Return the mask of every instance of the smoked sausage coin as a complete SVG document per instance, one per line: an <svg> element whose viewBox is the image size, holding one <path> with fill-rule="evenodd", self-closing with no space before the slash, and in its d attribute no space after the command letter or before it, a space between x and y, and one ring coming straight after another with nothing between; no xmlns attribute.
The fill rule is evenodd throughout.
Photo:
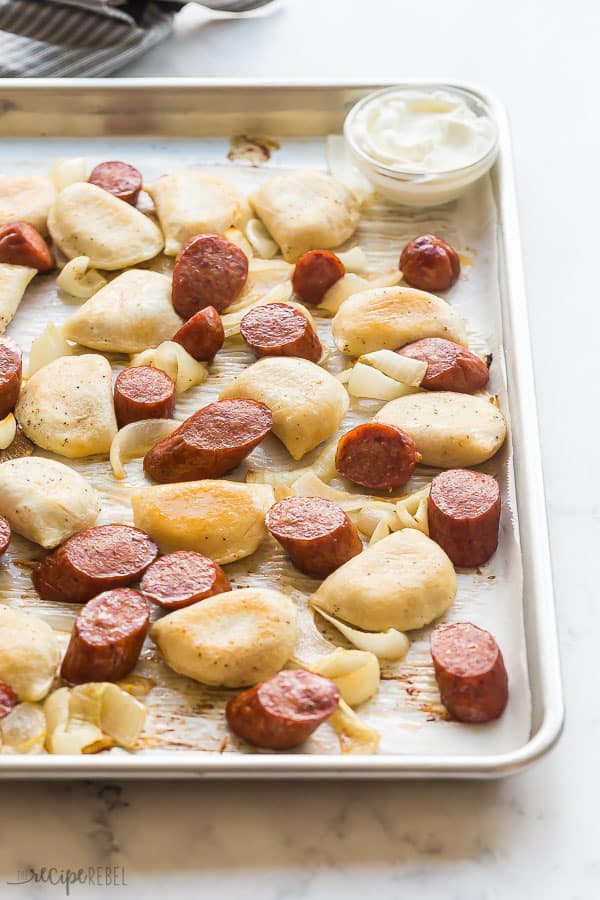
<svg viewBox="0 0 600 900"><path fill-rule="evenodd" d="M230 591L231 586L227 577L220 566L209 558L195 551L177 551L161 557L151 564L141 580L140 589L146 598L169 611L185 607L205 599L210 596Z"/></svg>
<svg viewBox="0 0 600 900"><path fill-rule="evenodd" d="M443 704L454 718L467 723L484 723L498 718L505 709L508 699L508 678L501 651L491 633L470 623L436 626L431 637L431 652L437 681Z"/></svg>
<svg viewBox="0 0 600 900"><path fill-rule="evenodd" d="M430 233L421 235L409 242L404 248L400 257L399 266L405 281L412 286L418 289L433 293L446 290L454 284L459 277L461 269L459 256L455 249L447 242L435 235Z"/></svg>
<svg viewBox="0 0 600 900"><path fill-rule="evenodd" d="M292 278L293 291L305 302L318 305L329 288L345 275L345 267L341 260L333 253L327 250L311 250L302 255L297 261Z"/></svg>
<svg viewBox="0 0 600 900"><path fill-rule="evenodd" d="M127 588L121 588L102 592L87 603L77 616L61 668L61 678L67 683L73 685L91 682L117 681L125 677L134 667L137 661L148 629L149 619L149 605L138 591Z"/></svg>
<svg viewBox="0 0 600 900"><path fill-rule="evenodd" d="M176 258L172 286L172 303L177 313L186 320L205 307L212 306L220 313L236 300L245 286L248 274L248 259L241 249L221 236L209 234L200 234L191 238L184 244Z"/></svg>
<svg viewBox="0 0 600 900"><path fill-rule="evenodd" d="M121 371L115 380L114 389L114 404L117 423L119 428L136 421L153 418L172 418L175 410L176 396L175 382L161 369L148 366L134 366Z"/></svg>
<svg viewBox="0 0 600 900"><path fill-rule="evenodd" d="M340 695L337 685L328 679L304 670L284 670L263 682L244 691L229 701L226 708L226 717L230 728L237 736L258 747L275 750L292 749L305 741L338 707Z"/></svg>
<svg viewBox="0 0 600 900"><path fill-rule="evenodd" d="M500 490L497 481L488 474L464 469L450 469L439 474L432 480L428 502L429 537L441 546L456 567L474 568L486 562L497 549L501 508Z"/></svg>
<svg viewBox="0 0 600 900"><path fill-rule="evenodd" d="M144 458L144 469L147 475L156 481L164 483L217 478L236 468L242 461L268 434L272 425L272 413L265 404L247 399L233 399L214 402L199 410L183 422L181 426L153 447Z"/></svg>
<svg viewBox="0 0 600 900"><path fill-rule="evenodd" d="M301 357L317 364L322 355L322 346L319 338L306 315L288 305L281 303L272 303L256 307L248 312L241 321L240 328L243 338L254 351L257 357L274 356L284 356Z"/></svg>
<svg viewBox="0 0 600 900"><path fill-rule="evenodd" d="M362 544L356 528L343 510L331 501L316 497L293 496L285 498L272 506L266 516L266 524L270 533L284 548L296 568L314 578L324 579L343 564L362 551Z"/></svg>
<svg viewBox="0 0 600 900"><path fill-rule="evenodd" d="M4 516L0 516L0 555L4 553L8 548L12 536L12 532L10 524Z"/></svg>
<svg viewBox="0 0 600 900"><path fill-rule="evenodd" d="M0 339L0 420L14 410L19 397L22 379L22 353L15 341L4 334Z"/></svg>
<svg viewBox="0 0 600 900"><path fill-rule="evenodd" d="M53 254L44 239L33 226L25 222L14 222L0 227L0 263L24 266L36 269L41 272L48 272L56 267Z"/></svg>
<svg viewBox="0 0 600 900"><path fill-rule="evenodd" d="M404 485L410 478L421 456L412 437L398 427L381 423L372 422L355 427L342 436L338 444L336 456L336 470L356 484L375 490L385 490Z"/></svg>
<svg viewBox="0 0 600 900"><path fill-rule="evenodd" d="M401 355L426 362L427 370L420 386L427 390L451 391L465 393L472 393L486 386L489 379L489 370L483 359L460 345L442 338L426 338L404 346L395 352Z"/></svg>
<svg viewBox="0 0 600 900"><path fill-rule="evenodd" d="M208 306L196 313L181 326L172 339L173 341L179 343L195 360L211 362L224 343L224 330L222 321L216 309L212 306Z"/></svg>
<svg viewBox="0 0 600 900"><path fill-rule="evenodd" d="M110 161L101 163L94 168L87 181L112 194L116 197L130 204L135 205L142 187L142 175L133 165L119 161Z"/></svg>
<svg viewBox="0 0 600 900"><path fill-rule="evenodd" d="M64 602L85 603L100 592L127 585L138 580L158 555L158 548L144 532L131 526L120 524L110 524L90 528L72 537L46 557L34 571L32 577L34 586L42 600Z"/></svg>

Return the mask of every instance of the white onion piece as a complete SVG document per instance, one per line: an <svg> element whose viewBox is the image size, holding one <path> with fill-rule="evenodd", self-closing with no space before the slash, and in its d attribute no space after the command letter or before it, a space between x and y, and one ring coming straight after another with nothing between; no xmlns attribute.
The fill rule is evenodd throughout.
<svg viewBox="0 0 600 900"><path fill-rule="evenodd" d="M384 401L389 401L410 393L414 393L416 389L408 385L399 382L385 375L381 371L358 361L353 368L348 383L347 390L351 396L364 399L372 399Z"/></svg>
<svg viewBox="0 0 600 900"><path fill-rule="evenodd" d="M346 504L355 504L355 508L359 508L365 503L368 498L360 495L352 495L347 492L336 489L327 484L316 475L313 469L308 469L301 474L292 484L292 489L296 496L314 497L318 497L338 503L346 509Z"/></svg>
<svg viewBox="0 0 600 900"><path fill-rule="evenodd" d="M4 419L0 420L0 449L3 450L7 449L12 443L16 434L16 420L13 413L9 413Z"/></svg>
<svg viewBox="0 0 600 900"><path fill-rule="evenodd" d="M358 649L371 652L380 658L394 660L402 659L408 651L410 643L405 634L395 629L391 628L383 632L368 632L359 630L344 623L321 609L313 603L311 603L314 609L337 629L351 643Z"/></svg>
<svg viewBox="0 0 600 900"><path fill-rule="evenodd" d="M414 387L420 386L427 370L427 363L423 361L405 357L391 350L384 349L368 353L358 358L359 362L373 367L389 377L401 383Z"/></svg>
<svg viewBox="0 0 600 900"><path fill-rule="evenodd" d="M249 265L249 269L251 272L262 271L277 271L283 276L291 276L295 267L294 264L288 262L282 259L263 259L254 257Z"/></svg>
<svg viewBox="0 0 600 900"><path fill-rule="evenodd" d="M122 480L126 475L125 464L132 459L142 457L161 440L176 429L182 423L172 419L149 419L129 423L119 430L112 441L110 451L110 461L114 477Z"/></svg>
<svg viewBox="0 0 600 900"><path fill-rule="evenodd" d="M152 366L160 369L170 376L175 383L177 394L183 393L189 389L202 383L207 378L207 364L196 360L178 343L171 341L165 341L156 348L151 348L131 357L130 366Z"/></svg>
<svg viewBox="0 0 600 900"><path fill-rule="evenodd" d="M392 503L385 503L380 506L375 504L367 503L360 510L355 520L358 529L369 538L372 538L379 524L383 522L390 532L399 529L399 523L395 508Z"/></svg>
<svg viewBox="0 0 600 900"><path fill-rule="evenodd" d="M344 700L340 699L338 708L327 720L338 736L341 752L360 755L369 755L377 753L381 737L378 731L364 724Z"/></svg>
<svg viewBox="0 0 600 900"><path fill-rule="evenodd" d="M326 150L329 172L350 190L361 204L374 192L374 188L366 178L355 165L349 152L345 139L342 135L329 135L327 139Z"/></svg>
<svg viewBox="0 0 600 900"><path fill-rule="evenodd" d="M86 300L107 284L107 280L96 270L89 268L90 259L86 256L79 256L68 261L57 277L56 284L65 292L79 299Z"/></svg>
<svg viewBox="0 0 600 900"><path fill-rule="evenodd" d="M359 246L355 246L349 250L336 253L337 256L343 264L346 273L365 274L368 270L368 259L364 250Z"/></svg>
<svg viewBox="0 0 600 900"><path fill-rule="evenodd" d="M259 257L270 260L280 251L279 245L273 239L262 222L262 221L256 218L251 218L246 225L246 236L252 247Z"/></svg>
<svg viewBox="0 0 600 900"><path fill-rule="evenodd" d="M377 523L375 528L372 533L369 542L369 546L373 545L382 539L388 536L391 532L390 526L381 518Z"/></svg>
<svg viewBox="0 0 600 900"><path fill-rule="evenodd" d="M46 734L46 719L42 708L36 704L26 702L19 704L6 716L0 722L0 752L8 754L36 754L43 753Z"/></svg>
<svg viewBox="0 0 600 900"><path fill-rule="evenodd" d="M340 279L326 292L317 308L332 315L336 313L344 301L354 294L367 290L370 286L369 282L364 278L354 273L347 273Z"/></svg>
<svg viewBox="0 0 600 900"><path fill-rule="evenodd" d="M368 284L368 288L370 289L395 286L401 282L403 273L396 269L390 269L381 273L374 273L367 278Z"/></svg>
<svg viewBox="0 0 600 900"><path fill-rule="evenodd" d="M28 363L26 367L26 377L29 378L44 366L59 358L73 354L72 346L65 340L59 328L53 322L48 322L42 334L32 342Z"/></svg>
<svg viewBox="0 0 600 900"><path fill-rule="evenodd" d="M380 668L378 659L373 653L366 651L337 648L334 652L320 658L311 666L311 670L335 682L340 690L342 698L348 705L355 706L368 700L378 691L380 680Z"/></svg>
<svg viewBox="0 0 600 900"><path fill-rule="evenodd" d="M50 753L79 754L85 752L93 752L110 747L115 744L128 748L132 747L143 727L146 712L142 704L115 684L100 682L79 685L71 689L62 688L49 695L44 705L47 728L46 746Z"/></svg>
<svg viewBox="0 0 600 900"><path fill-rule="evenodd" d="M245 255L250 262L253 258L253 252L252 247L241 230L233 226L224 231L224 238L239 248Z"/></svg>
<svg viewBox="0 0 600 900"><path fill-rule="evenodd" d="M119 746L129 748L133 746L143 728L146 716L146 710L143 704L127 692L112 683L105 683L103 692L100 725L103 733L109 736Z"/></svg>
<svg viewBox="0 0 600 900"><path fill-rule="evenodd" d="M62 158L57 160L52 163L49 169L49 176L54 185L55 189L59 192L73 183L88 181L88 166L87 161L83 158L73 157L71 158Z"/></svg>

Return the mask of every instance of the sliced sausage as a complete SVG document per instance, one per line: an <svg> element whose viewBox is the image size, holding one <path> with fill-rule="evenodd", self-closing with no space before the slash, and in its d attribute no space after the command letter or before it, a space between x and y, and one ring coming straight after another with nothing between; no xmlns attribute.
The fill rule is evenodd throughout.
<svg viewBox="0 0 600 900"><path fill-rule="evenodd" d="M296 263L292 279L292 285L295 293L304 301L308 303L317 304L322 300L324 295L345 273L345 267L341 260L333 253L327 250L311 250L301 256Z"/></svg>
<svg viewBox="0 0 600 900"><path fill-rule="evenodd" d="M421 387L428 390L436 390L472 393L486 386L489 379L489 370L483 359L458 344L442 338L426 338L407 345L396 351L401 355L426 362L427 368Z"/></svg>
<svg viewBox="0 0 600 900"><path fill-rule="evenodd" d="M208 306L195 313L177 332L171 340L180 344L195 360L211 362L224 343L224 331L221 319L216 309L212 306Z"/></svg>
<svg viewBox="0 0 600 900"><path fill-rule="evenodd" d="M98 164L91 172L88 181L128 203L135 205L142 187L142 175L133 165L119 161L109 161Z"/></svg>
<svg viewBox="0 0 600 900"><path fill-rule="evenodd" d="M295 567L311 577L323 579L350 559L362 551L362 544L357 529L342 509L330 500L314 497L293 496L285 498L272 506L266 515L266 524L270 534L284 547Z"/></svg>
<svg viewBox="0 0 600 900"><path fill-rule="evenodd" d="M231 729L237 736L258 747L275 750L286 750L297 746L305 741L338 707L340 695L337 685L331 680L304 670L284 670L263 682L244 691L229 701L226 708L227 721Z"/></svg>
<svg viewBox="0 0 600 900"><path fill-rule="evenodd" d="M147 600L137 591L127 588L120 588L102 592L87 603L77 616L61 667L61 678L67 683L73 685L91 682L117 681L125 677L134 667L137 661L148 629L149 619L149 606Z"/></svg>
<svg viewBox="0 0 600 900"><path fill-rule="evenodd" d="M205 307L212 306L220 313L236 300L246 284L248 273L248 258L236 245L217 235L201 234L191 238L184 244L175 261L172 285L172 302L177 313L186 320Z"/></svg>
<svg viewBox="0 0 600 900"><path fill-rule="evenodd" d="M441 473L432 480L428 504L429 537L440 545L455 566L463 568L474 568L486 562L497 549L501 508L500 490L497 481L488 474L464 469L451 469Z"/></svg>
<svg viewBox="0 0 600 900"><path fill-rule="evenodd" d="M10 686L4 682L0 682L0 720L6 717L18 703L18 697Z"/></svg>
<svg viewBox="0 0 600 900"><path fill-rule="evenodd" d="M336 456L336 470L356 484L375 490L383 490L401 486L409 480L421 456L412 437L401 429L387 424L372 422L355 427L342 436L338 444Z"/></svg>
<svg viewBox="0 0 600 900"><path fill-rule="evenodd" d="M11 540L12 532L10 524L4 516L0 516L0 556L7 550Z"/></svg>
<svg viewBox="0 0 600 900"><path fill-rule="evenodd" d="M144 469L147 475L156 481L166 483L219 477L235 469L242 461L270 432L272 424L271 410L264 404L250 399L232 399L214 402L199 410L183 422L181 426L153 447L144 458Z"/></svg>
<svg viewBox="0 0 600 900"><path fill-rule="evenodd" d="M448 243L434 234L423 234L409 242L404 248L400 257L399 266L406 282L418 289L430 292L444 291L452 286L459 277L461 269L459 256L455 249Z"/></svg>
<svg viewBox="0 0 600 900"><path fill-rule="evenodd" d="M209 558L195 551L177 551L161 557L151 564L141 580L140 589L146 598L169 611L182 608L205 599L210 596L232 590L227 577L219 565Z"/></svg>
<svg viewBox="0 0 600 900"><path fill-rule="evenodd" d="M135 366L121 371L115 380L114 391L114 405L117 422L119 429L132 422L153 418L172 418L175 410L176 396L175 382L161 369L148 366Z"/></svg>
<svg viewBox="0 0 600 900"><path fill-rule="evenodd" d="M0 227L0 263L6 263L34 268L41 272L46 272L54 269L56 265L53 254L44 239L33 226L25 222L16 222Z"/></svg>
<svg viewBox="0 0 600 900"><path fill-rule="evenodd" d="M4 418L14 410L19 397L22 379L22 356L21 349L13 339L5 335L0 338L0 419Z"/></svg>
<svg viewBox="0 0 600 900"><path fill-rule="evenodd" d="M111 524L90 528L72 537L46 557L33 572L33 583L41 599L50 601L84 603L100 592L127 585L138 580L158 555L158 548L144 532L128 525Z"/></svg>
<svg viewBox="0 0 600 900"><path fill-rule="evenodd" d="M502 654L494 638L489 632L469 623L436 626L431 637L431 652L437 681L443 703L453 717L463 722L476 723L488 722L499 717L505 709L508 699L508 679Z"/></svg>
<svg viewBox="0 0 600 900"><path fill-rule="evenodd" d="M293 307L279 302L256 307L248 312L241 321L240 328L242 336L258 357L273 356L284 356L301 357L317 363L322 355L322 346L317 334L306 316Z"/></svg>

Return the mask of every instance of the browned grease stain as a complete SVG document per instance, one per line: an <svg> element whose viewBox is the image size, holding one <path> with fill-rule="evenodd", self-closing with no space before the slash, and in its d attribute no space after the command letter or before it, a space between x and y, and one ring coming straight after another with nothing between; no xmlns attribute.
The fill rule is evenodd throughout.
<svg viewBox="0 0 600 900"><path fill-rule="evenodd" d="M255 136L243 134L233 136L230 140L230 149L226 157L231 161L246 163L252 166L258 166L266 162L270 159L273 152L280 149L280 144L275 139L264 136Z"/></svg>

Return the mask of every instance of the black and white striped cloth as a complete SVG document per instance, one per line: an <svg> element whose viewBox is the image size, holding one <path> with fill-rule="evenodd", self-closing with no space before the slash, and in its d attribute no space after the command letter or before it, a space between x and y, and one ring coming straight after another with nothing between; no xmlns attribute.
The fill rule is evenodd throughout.
<svg viewBox="0 0 600 900"><path fill-rule="evenodd" d="M166 37L172 29L174 15L185 4L185 0L0 0L0 77L89 76L104 76L122 67ZM269 4L273 0L198 0L202 6L231 13L243 13Z"/></svg>

